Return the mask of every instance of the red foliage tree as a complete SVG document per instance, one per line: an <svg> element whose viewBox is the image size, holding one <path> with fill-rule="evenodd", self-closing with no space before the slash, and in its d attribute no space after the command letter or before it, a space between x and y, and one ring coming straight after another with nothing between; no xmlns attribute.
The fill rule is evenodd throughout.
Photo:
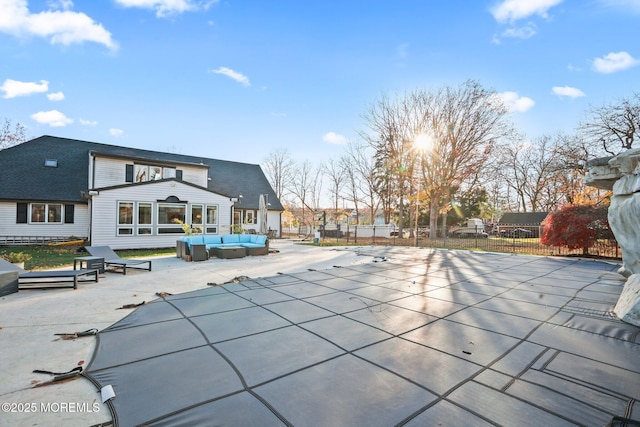
<svg viewBox="0 0 640 427"><path fill-rule="evenodd" d="M599 239L612 239L613 235L610 229L607 217L608 206L572 205L567 205L560 210L550 214L544 222L544 229L540 240L542 244L550 246L561 247L566 247L569 249L578 249L582 248L584 255L588 255L589 249L595 245Z"/></svg>

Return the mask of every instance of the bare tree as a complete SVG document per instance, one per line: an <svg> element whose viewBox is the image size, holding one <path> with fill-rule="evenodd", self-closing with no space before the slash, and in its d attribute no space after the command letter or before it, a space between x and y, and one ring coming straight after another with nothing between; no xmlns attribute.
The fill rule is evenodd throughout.
<svg viewBox="0 0 640 427"><path fill-rule="evenodd" d="M394 100L384 96L370 107L363 117L367 124L370 132L361 132L361 136L375 151L375 165L378 172L378 181L377 185L385 212L385 218L388 222L390 218L390 210L393 205L393 199L397 200L397 205L399 213L399 232L401 236L404 224L405 198L412 193L412 186L416 184L412 178L417 158L413 144L418 127L415 120L420 119L420 114L416 113L415 99L410 96L397 96Z"/></svg>
<svg viewBox="0 0 640 427"><path fill-rule="evenodd" d="M520 170L524 178L524 185L521 189L524 195L528 199L530 211L548 211L558 205L561 196L559 176L563 170L557 144L557 140L553 140L548 136L542 136L533 144L529 144L520 147L520 154L524 155L521 159ZM522 208L526 212L527 205L524 198Z"/></svg>
<svg viewBox="0 0 640 427"><path fill-rule="evenodd" d="M347 147L346 152L341 159L345 171L347 176L347 185L351 201L354 203L356 215L356 222L360 225L360 204L366 206L369 211L369 223L373 224L380 202L379 194L380 190L378 186L379 181L377 177L374 157L367 152L367 145L354 143L349 143Z"/></svg>
<svg viewBox="0 0 640 427"><path fill-rule="evenodd" d="M328 179L331 186L329 190L332 199L335 219L337 220L339 205L339 199L341 196L346 175L343 167L343 163L334 158L330 158L324 163L323 172Z"/></svg>
<svg viewBox="0 0 640 427"><path fill-rule="evenodd" d="M500 146L497 150L497 161L494 168L495 173L509 190L506 194L515 194L516 199L511 199L514 211L551 211L565 204L572 203L578 194L582 193L584 186L583 169L588 156L588 149L578 137L559 134L553 136L543 136L533 141L515 140Z"/></svg>
<svg viewBox="0 0 640 427"><path fill-rule="evenodd" d="M6 149L24 142L26 141L26 128L21 123L16 122L12 130L12 124L10 120L5 118L1 129L0 130L0 150Z"/></svg>
<svg viewBox="0 0 640 427"><path fill-rule="evenodd" d="M284 197L289 190L292 183L295 167L295 163L286 149L278 149L271 152L265 160L263 166L265 173L275 192L279 200L283 200Z"/></svg>
<svg viewBox="0 0 640 427"><path fill-rule="evenodd" d="M294 178L291 187L291 192L296 196L300 203L302 208L301 223L306 223L306 209L310 209L308 203L311 182L313 178L312 175L312 171L313 167L310 161L306 161L294 169Z"/></svg>
<svg viewBox="0 0 640 427"><path fill-rule="evenodd" d="M300 222L311 225L315 211L318 209L320 201L322 185L322 178L321 173L323 165L315 166L308 160L306 160L294 168L292 183L290 187L290 191L299 201L302 208L302 212Z"/></svg>
<svg viewBox="0 0 640 427"><path fill-rule="evenodd" d="M477 82L471 80L456 88L446 87L433 92L419 91L414 95L422 104L420 110L423 115L420 122L421 127L420 132L428 135L431 140L431 146L421 157L421 168L430 203L430 237L436 237L438 217L441 211L445 211L452 195L452 190L460 187L461 183L479 172L489 157L497 141L511 133L513 129L506 120L507 110L494 93L484 88Z"/></svg>
<svg viewBox="0 0 640 427"><path fill-rule="evenodd" d="M316 210L320 209L321 206L322 192L324 180L324 164L320 161L312 171L312 179L310 183L310 189L311 201L313 209Z"/></svg>
<svg viewBox="0 0 640 427"><path fill-rule="evenodd" d="M640 94L636 93L630 98L623 98L616 103L596 108L592 108L589 113L590 117L585 122L581 124L580 128L591 142L595 145L600 145L605 152L611 155L615 155L625 150L631 149L635 140L640 137Z"/></svg>

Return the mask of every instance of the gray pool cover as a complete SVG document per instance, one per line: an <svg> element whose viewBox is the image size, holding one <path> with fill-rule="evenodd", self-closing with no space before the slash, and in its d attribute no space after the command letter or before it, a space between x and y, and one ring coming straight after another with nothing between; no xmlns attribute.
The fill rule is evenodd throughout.
<svg viewBox="0 0 640 427"><path fill-rule="evenodd" d="M640 329L618 321L611 313L623 283L612 264L582 260L440 251L394 251L376 262L255 279L162 298L141 307L99 334L98 347L86 374L100 386L111 385L117 396L110 401L117 425L211 425L380 426L467 425L604 426L615 417L640 419Z"/></svg>

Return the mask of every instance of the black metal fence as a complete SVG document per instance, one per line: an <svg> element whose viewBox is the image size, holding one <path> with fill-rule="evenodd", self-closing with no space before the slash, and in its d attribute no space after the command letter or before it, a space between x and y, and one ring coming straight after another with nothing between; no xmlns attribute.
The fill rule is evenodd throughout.
<svg viewBox="0 0 640 427"><path fill-rule="evenodd" d="M440 229L437 238L430 238L428 228L410 229L404 229L401 236L399 229L384 230L384 234L368 231L368 236L364 237L358 233L358 226L351 226L348 230L328 230L320 231L317 243L360 244L410 246L437 248L474 250L553 256L584 256L620 260L622 255L617 242L612 239L600 239L585 252L583 248L571 249L544 245L540 243L541 228L537 226L512 226L502 227L489 231L473 229L455 232L461 228L447 228L445 232ZM310 241L315 241L317 234L308 230L295 236ZM287 233L283 233L283 237L287 237Z"/></svg>

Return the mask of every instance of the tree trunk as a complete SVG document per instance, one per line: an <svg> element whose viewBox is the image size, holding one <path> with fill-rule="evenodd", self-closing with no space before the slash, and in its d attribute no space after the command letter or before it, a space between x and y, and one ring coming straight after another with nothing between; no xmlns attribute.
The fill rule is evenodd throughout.
<svg viewBox="0 0 640 427"><path fill-rule="evenodd" d="M437 199L433 194L431 198L430 209L430 227L429 238L434 240L438 236L437 232L438 216L439 209L438 202L435 200Z"/></svg>
<svg viewBox="0 0 640 427"><path fill-rule="evenodd" d="M399 208L399 212L398 237L402 238L403 236L403 232L404 212L404 204L403 195L401 195L400 198Z"/></svg>

